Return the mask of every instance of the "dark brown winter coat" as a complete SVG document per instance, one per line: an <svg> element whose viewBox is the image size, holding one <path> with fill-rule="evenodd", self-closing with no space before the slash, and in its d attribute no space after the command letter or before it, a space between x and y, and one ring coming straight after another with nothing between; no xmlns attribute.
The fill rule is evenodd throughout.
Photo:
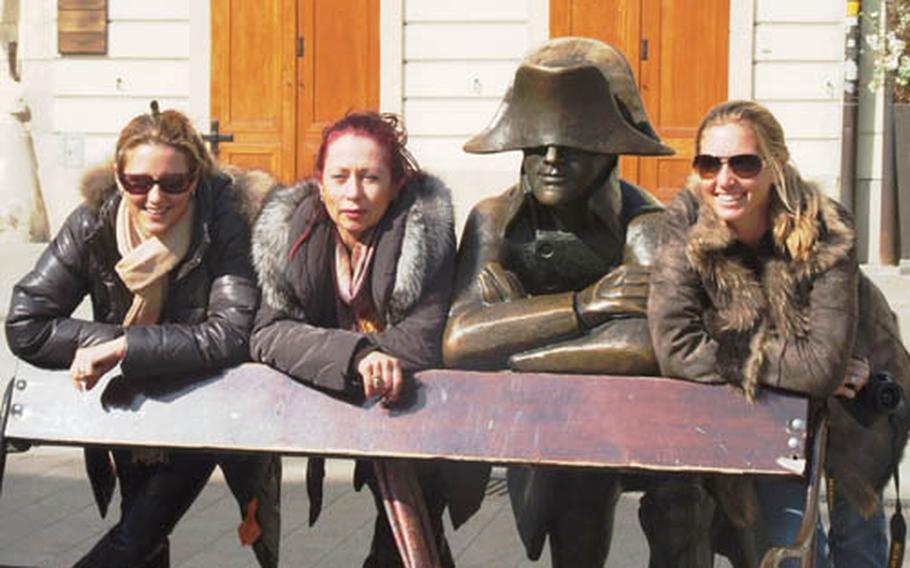
<svg viewBox="0 0 910 568"><path fill-rule="evenodd" d="M695 189L685 189L673 201L666 210L661 249L652 273L648 312L653 344L663 375L705 382L729 383L741 388L750 399L760 395L761 387L775 387L804 393L818 401L827 401L832 423L827 462L843 493L864 512L871 513L878 505L877 491L882 488L901 453L892 451L893 440L901 450L906 440L908 420L905 408L896 417L897 433L885 418L864 429L832 394L844 379L850 355L867 358L872 372L889 371L910 393L910 358L900 342L895 318L879 290L859 271L849 217L834 201L820 196L817 216L802 224L800 237L814 244L804 259L793 259L787 252L787 246L769 234L756 250L747 249L698 197ZM772 214L772 227L783 219Z"/></svg>
<svg viewBox="0 0 910 568"><path fill-rule="evenodd" d="M334 225L323 209L316 180L308 180L272 193L266 200L254 228L253 255L263 297L251 340L253 358L281 370L297 380L332 393L357 398L364 392L352 364L355 356L362 348L376 348L399 359L407 381L414 371L441 366L441 339L451 296L455 253L454 221L450 192L438 178L422 175L407 183L377 226L379 232L371 274L372 301L382 321L382 331L366 334L339 328L336 312L335 255ZM477 509L459 497L475 481L452 464L442 470L452 523L458 527ZM309 479L310 499L321 499L321 481ZM359 488L366 476L366 468L357 467L355 482ZM311 523L319 514L311 501Z"/></svg>
<svg viewBox="0 0 910 568"><path fill-rule="evenodd" d="M379 232L371 274L372 299L384 326L381 332L366 334L338 327L334 262L335 229L320 200L317 182L310 180L275 192L266 199L254 229L253 256L263 297L251 340L253 358L283 371L298 380L329 391L354 395L362 392L350 367L357 350L372 345L399 359L406 374L441 364L441 338L451 294L455 252L452 208L448 190L438 179L424 176L407 184L376 227ZM298 247L293 246L306 231L309 235Z"/></svg>

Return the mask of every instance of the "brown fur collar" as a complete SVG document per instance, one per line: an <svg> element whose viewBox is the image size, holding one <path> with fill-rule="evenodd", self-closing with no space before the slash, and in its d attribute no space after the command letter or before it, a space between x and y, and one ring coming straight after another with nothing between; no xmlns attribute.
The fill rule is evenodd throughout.
<svg viewBox="0 0 910 568"><path fill-rule="evenodd" d="M225 178L227 182L224 186L230 188L237 200L237 210L251 226L259 210L265 196L277 183L268 173L256 170L244 171L234 166L219 164L212 178ZM117 187L115 182L113 164L109 163L90 169L81 176L79 187L80 193L88 206L95 211L100 210L102 204L117 192Z"/></svg>
<svg viewBox="0 0 910 568"><path fill-rule="evenodd" d="M734 234L728 226L719 220L711 207L705 206L697 188L690 186L682 198L694 202L695 218L685 243L687 258L704 283L717 311L715 332L740 337L737 347L740 353L745 352L745 359L737 362L741 376L741 386L751 399L756 393L758 376L764 361L764 347L769 328L784 338L799 338L808 336L810 323L809 318L808 293L814 278L853 254L854 234L847 215L838 204L813 187L804 209L809 212L803 221L796 220L781 207L772 205L771 250L762 251L762 261L759 270L747 266Z"/></svg>

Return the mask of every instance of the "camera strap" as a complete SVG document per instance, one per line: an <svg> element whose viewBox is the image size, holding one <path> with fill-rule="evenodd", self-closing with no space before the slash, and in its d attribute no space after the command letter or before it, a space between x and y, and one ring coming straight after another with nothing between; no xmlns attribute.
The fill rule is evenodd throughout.
<svg viewBox="0 0 910 568"><path fill-rule="evenodd" d="M896 421L896 414L891 414L888 419L892 430L892 472L895 488L895 511L890 520L890 534L891 540L887 568L901 568L905 551L906 525L902 513L899 486L899 464L900 448L898 447L899 431Z"/></svg>

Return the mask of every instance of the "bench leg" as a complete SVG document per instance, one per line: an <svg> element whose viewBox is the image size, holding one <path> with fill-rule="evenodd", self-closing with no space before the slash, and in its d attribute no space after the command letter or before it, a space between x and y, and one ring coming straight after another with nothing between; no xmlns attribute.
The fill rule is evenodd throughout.
<svg viewBox="0 0 910 568"><path fill-rule="evenodd" d="M784 559L799 559L801 568L813 568L815 564L815 542L816 528L819 516L819 504L821 481L823 475L825 452L827 444L828 424L827 417L820 419L816 429L813 444L810 481L806 496L803 518L796 541L793 545L786 547L777 547L769 549L765 554L761 563L761 568L777 568Z"/></svg>

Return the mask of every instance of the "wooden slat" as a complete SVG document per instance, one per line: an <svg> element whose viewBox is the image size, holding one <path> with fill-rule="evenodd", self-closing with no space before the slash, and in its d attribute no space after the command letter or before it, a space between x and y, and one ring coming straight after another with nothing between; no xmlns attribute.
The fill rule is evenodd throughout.
<svg viewBox="0 0 910 568"><path fill-rule="evenodd" d="M108 381L89 393L76 392L66 372L41 370L20 363L7 432L8 438L67 445L151 446L345 456L439 458L488 462L607 467L657 471L699 471L801 475L805 448L805 429L787 430L795 419L806 421L807 401L797 396L769 393L752 406L729 388L656 378L467 372L443 370L418 373L419 386L406 406L390 409L371 401L358 405L331 398L263 365L245 364L204 382L172 392L121 397L126 407L104 411L100 392L113 392Z"/></svg>
<svg viewBox="0 0 910 568"><path fill-rule="evenodd" d="M58 14L58 31L63 32L92 33L102 33L106 31L107 25L106 10L72 10L60 11Z"/></svg>
<svg viewBox="0 0 910 568"><path fill-rule="evenodd" d="M107 38L106 33L90 33L60 32L58 35L58 49L61 54L105 54L107 51Z"/></svg>
<svg viewBox="0 0 910 568"><path fill-rule="evenodd" d="M57 10L58 50L60 54L105 54L108 48L107 33L107 0L58 0Z"/></svg>
<svg viewBox="0 0 910 568"><path fill-rule="evenodd" d="M67 10L106 10L107 6L107 0L58 0L58 11Z"/></svg>

